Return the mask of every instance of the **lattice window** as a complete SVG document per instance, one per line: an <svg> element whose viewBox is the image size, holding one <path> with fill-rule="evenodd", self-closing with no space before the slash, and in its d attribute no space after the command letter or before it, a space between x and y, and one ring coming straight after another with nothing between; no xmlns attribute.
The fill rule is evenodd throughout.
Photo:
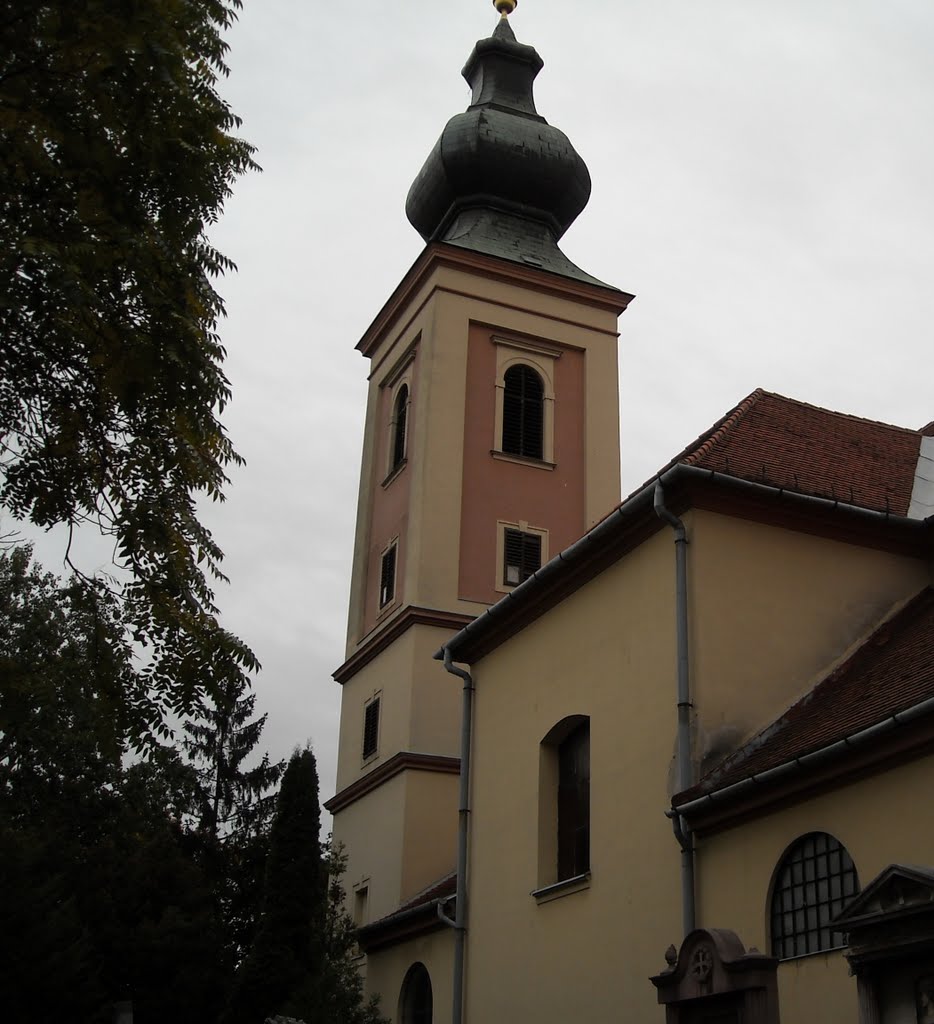
<svg viewBox="0 0 934 1024"><path fill-rule="evenodd" d="M543 382L538 373L530 367L519 364L506 369L504 377L502 452L541 460L543 456L544 394Z"/></svg>
<svg viewBox="0 0 934 1024"><path fill-rule="evenodd" d="M503 549L504 550L503 583L507 586L516 586L534 574L541 566L542 539L540 534L505 528Z"/></svg>
<svg viewBox="0 0 934 1024"><path fill-rule="evenodd" d="M789 849L776 870L771 901L771 934L773 955L783 959L840 947L844 944L844 935L830 928L830 922L860 892L855 866L847 851L837 839L826 833L810 833L797 840Z"/></svg>

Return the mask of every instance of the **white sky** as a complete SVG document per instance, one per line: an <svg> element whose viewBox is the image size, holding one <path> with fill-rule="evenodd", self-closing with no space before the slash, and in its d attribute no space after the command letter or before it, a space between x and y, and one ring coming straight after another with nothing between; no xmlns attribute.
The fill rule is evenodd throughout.
<svg viewBox="0 0 934 1024"><path fill-rule="evenodd" d="M927 0L594 0L589 3L522 0L511 22L519 41L534 44L546 63L535 88L539 113L566 133L591 169L592 200L561 246L582 269L637 295L620 322L622 476L625 495L757 385L830 408L915 427L934 419L932 328L934 313L934 4ZM232 584L218 595L226 623L250 643L265 667L257 682L258 704L269 716L264 740L274 757L310 739L318 757L323 799L333 794L340 690L330 677L343 655L367 368L353 346L423 246L403 214L407 189L446 122L470 102L460 71L476 39L491 34L497 17L488 0L444 0L433 5L365 0L343 5L293 0L249 0L230 36L232 76L221 85L265 171L241 180L213 239L240 267L220 285L230 315L222 328L235 399L224 420L248 466L235 474L226 505L204 511L224 551Z"/></svg>

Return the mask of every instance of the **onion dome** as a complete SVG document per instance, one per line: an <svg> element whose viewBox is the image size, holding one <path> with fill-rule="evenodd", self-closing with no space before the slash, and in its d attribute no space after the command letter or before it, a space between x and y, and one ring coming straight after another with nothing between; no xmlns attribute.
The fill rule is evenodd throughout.
<svg viewBox="0 0 934 1024"><path fill-rule="evenodd" d="M503 2L498 8L503 15L491 36L477 42L462 72L473 92L469 108L450 119L411 187L406 202L406 216L426 242L441 241L536 266L558 273L600 284L565 258L556 244L587 203L592 188L588 169L566 136L537 113L533 97L533 82L544 63L535 48L518 42L506 17L514 4Z"/></svg>

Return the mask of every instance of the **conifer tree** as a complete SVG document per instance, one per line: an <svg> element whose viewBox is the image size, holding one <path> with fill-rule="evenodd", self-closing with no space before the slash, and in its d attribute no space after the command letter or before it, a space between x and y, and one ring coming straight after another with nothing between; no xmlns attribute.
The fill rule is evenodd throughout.
<svg viewBox="0 0 934 1024"><path fill-rule="evenodd" d="M284 769L284 762L271 763L267 752L253 768L243 767L260 740L267 715L254 719L255 694L245 693L240 680L231 680L225 687L222 698L205 706L198 717L185 723L183 746L197 774L198 782L192 813L195 818L194 840L200 860L213 888L234 964L240 962L251 944L258 916L269 837L269 824L275 809L275 795L268 792L278 783Z"/></svg>
<svg viewBox="0 0 934 1024"><path fill-rule="evenodd" d="M283 776L271 831L261 916L253 946L238 972L223 1024L260 1024L269 1017L285 1015L313 1024L327 1020L322 1014L326 971L327 870L323 860L319 838L320 818L316 761L309 748L293 753Z"/></svg>

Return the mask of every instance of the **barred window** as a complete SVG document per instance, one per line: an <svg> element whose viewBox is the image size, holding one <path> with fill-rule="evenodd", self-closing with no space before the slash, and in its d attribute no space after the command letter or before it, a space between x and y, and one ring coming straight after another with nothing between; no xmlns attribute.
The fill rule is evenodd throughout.
<svg viewBox="0 0 934 1024"><path fill-rule="evenodd" d="M542 545L541 535L520 530L505 528L503 550L504 554L503 575L503 585L511 587L522 583L537 571L541 567Z"/></svg>
<svg viewBox="0 0 934 1024"><path fill-rule="evenodd" d="M775 873L771 901L771 927L772 955L784 959L844 946L844 935L830 928L830 922L860 892L855 866L845 847L834 837L826 833L810 833L797 840L786 852Z"/></svg>
<svg viewBox="0 0 934 1024"><path fill-rule="evenodd" d="M381 562L379 593L379 607L383 608L391 602L395 595L396 560L397 546L394 542L383 554Z"/></svg>
<svg viewBox="0 0 934 1024"><path fill-rule="evenodd" d="M367 759L377 752L378 746L380 711L380 698L376 696L366 704L364 712L363 751L363 758Z"/></svg>
<svg viewBox="0 0 934 1024"><path fill-rule="evenodd" d="M536 371L525 365L515 365L506 370L504 377L502 452L537 459L543 459L544 391L542 379Z"/></svg>

